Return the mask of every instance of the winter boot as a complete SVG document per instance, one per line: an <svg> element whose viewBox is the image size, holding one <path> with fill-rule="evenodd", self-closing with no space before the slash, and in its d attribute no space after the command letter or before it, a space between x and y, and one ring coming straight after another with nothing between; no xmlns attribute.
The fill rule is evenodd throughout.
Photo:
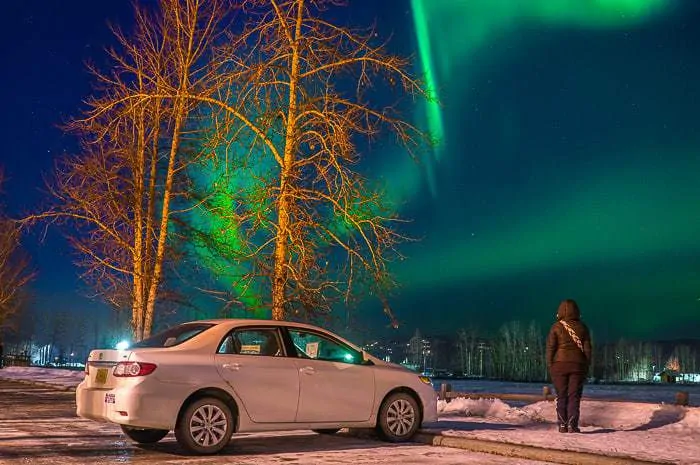
<svg viewBox="0 0 700 465"><path fill-rule="evenodd" d="M566 418L566 413L562 414L562 413L559 409L560 405L558 405L557 414L558 419L559 423L558 429L559 433L567 433L568 431L568 422Z"/></svg>
<svg viewBox="0 0 700 465"><path fill-rule="evenodd" d="M571 433L580 433L579 424L578 426L579 420L579 415L580 414L576 413L572 416L570 416L568 423L568 432Z"/></svg>

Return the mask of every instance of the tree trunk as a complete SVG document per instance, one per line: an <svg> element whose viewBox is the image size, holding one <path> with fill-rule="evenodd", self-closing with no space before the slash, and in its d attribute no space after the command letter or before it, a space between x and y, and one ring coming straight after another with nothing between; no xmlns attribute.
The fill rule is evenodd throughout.
<svg viewBox="0 0 700 465"><path fill-rule="evenodd" d="M148 201L144 231L145 236L147 239L142 255L143 265L144 274L140 284L142 297L141 302L142 307L141 314L142 322L146 313L147 303L150 299L149 296L153 278L153 270L149 269L152 263L150 241L154 236L156 184L157 184L158 166L158 146L160 131L160 102L157 102L154 114L155 127L152 137L152 145L150 157L150 167L148 191L147 197Z"/></svg>
<svg viewBox="0 0 700 465"><path fill-rule="evenodd" d="M146 148L145 135L145 112L142 106L137 123L138 141L135 165L135 178L136 193L134 201L134 242L133 265L133 290L132 313L132 330L135 341L140 341L143 337L144 292L143 281L145 268L144 257L144 220L143 213L145 174L145 152Z"/></svg>
<svg viewBox="0 0 700 465"><path fill-rule="evenodd" d="M159 233L156 252L144 319L143 337L149 337L152 329L157 291L162 275L163 261L165 252L169 220L171 195L175 169L174 168L180 141L181 130L185 117L185 107L183 99L178 100L172 139L162 203L160 225Z"/></svg>
<svg viewBox="0 0 700 465"><path fill-rule="evenodd" d="M297 15L296 26L292 44L291 71L289 85L289 104L285 134L285 144L283 162L281 169L280 191L278 199L278 224L274 255L274 264L272 282L272 320L282 320L286 317L284 307L286 300L286 282L288 255L289 227L289 212L291 201L289 194L289 178L294 160L296 145L297 90L299 75L299 41L303 17L304 0L297 0Z"/></svg>
<svg viewBox="0 0 700 465"><path fill-rule="evenodd" d="M175 172L175 161L177 157L182 128L187 115L186 97L190 89L189 81L194 45L194 31L190 31L187 37L186 49L179 63L181 73L177 97L175 102L174 123L171 145L169 156L162 202L159 233L157 243L156 253L153 262L153 267L144 318L144 337L150 337L153 324L157 291L161 280L168 230L172 189Z"/></svg>

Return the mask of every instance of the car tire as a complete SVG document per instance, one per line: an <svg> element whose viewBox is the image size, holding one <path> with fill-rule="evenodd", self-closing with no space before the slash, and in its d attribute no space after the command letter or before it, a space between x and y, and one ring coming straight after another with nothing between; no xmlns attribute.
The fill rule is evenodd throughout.
<svg viewBox="0 0 700 465"><path fill-rule="evenodd" d="M234 430L234 416L227 404L218 398L209 397L199 399L187 406L180 416L175 431L175 435L179 444L188 451L196 454L205 455L215 454L222 450L229 442Z"/></svg>
<svg viewBox="0 0 700 465"><path fill-rule="evenodd" d="M138 428L122 425L120 426L124 434L134 441L141 444L151 444L156 443L165 437L169 432L169 430Z"/></svg>
<svg viewBox="0 0 700 465"><path fill-rule="evenodd" d="M418 404L412 396L404 392L397 392L387 397L382 404L379 411L379 415L377 423L377 431L380 436L387 441L392 442L404 442L410 440L420 426L420 412Z"/></svg>
<svg viewBox="0 0 700 465"><path fill-rule="evenodd" d="M327 429L317 429L311 430L314 432L318 434L327 435L331 435L335 434L340 431L340 428L331 428Z"/></svg>

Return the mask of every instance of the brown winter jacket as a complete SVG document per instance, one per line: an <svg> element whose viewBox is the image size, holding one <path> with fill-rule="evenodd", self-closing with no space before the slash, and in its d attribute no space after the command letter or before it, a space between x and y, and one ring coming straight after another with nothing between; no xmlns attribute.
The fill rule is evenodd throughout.
<svg viewBox="0 0 700 465"><path fill-rule="evenodd" d="M590 364L592 352L590 334L588 328L580 319L580 312L578 307L574 301L563 301L559 307L557 314L557 322L552 325L547 338L546 351L547 366L551 368L554 363L559 362L563 362L573 365L578 365L583 371L587 371ZM562 320L569 324L581 341L583 346L583 352L578 346L561 323Z"/></svg>

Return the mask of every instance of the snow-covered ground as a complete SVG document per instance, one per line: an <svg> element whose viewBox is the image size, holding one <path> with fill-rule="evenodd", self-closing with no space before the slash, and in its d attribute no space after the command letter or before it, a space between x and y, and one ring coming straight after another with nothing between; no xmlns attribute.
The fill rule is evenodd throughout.
<svg viewBox="0 0 700 465"><path fill-rule="evenodd" d="M610 402L591 400L583 401L581 423L583 434L560 434L555 431L555 410L552 402L539 402L522 407L513 406L496 399L456 399L449 403L439 402L440 421L427 426L426 431L441 433L445 435L529 445L555 449L625 456L646 460L687 465L700 463L700 407L682 407L669 404L668 392L655 390L663 399L655 399L647 389L643 402ZM0 371L0 377L31 380L68 387L76 385L83 377L82 372L37 368L23 368L11 367ZM606 398L621 398L625 391L637 386L606 386ZM504 382L501 386L491 385L489 392L507 392L508 384ZM523 393L518 388L510 393ZM587 392L594 386L587 386Z"/></svg>
<svg viewBox="0 0 700 465"><path fill-rule="evenodd" d="M0 370L0 378L32 381L50 384L63 387L75 387L84 379L84 371L48 368L32 367L6 367Z"/></svg>
<svg viewBox="0 0 700 465"><path fill-rule="evenodd" d="M622 455L640 459L681 464L700 464L700 408L647 403L586 401L582 403L581 434L561 434L555 431L556 416L553 402L538 402L521 408L512 407L497 399L455 399L449 403L439 402L440 421L435 424L429 425L427 429L441 431L443 435L483 439L557 449L614 455Z"/></svg>

